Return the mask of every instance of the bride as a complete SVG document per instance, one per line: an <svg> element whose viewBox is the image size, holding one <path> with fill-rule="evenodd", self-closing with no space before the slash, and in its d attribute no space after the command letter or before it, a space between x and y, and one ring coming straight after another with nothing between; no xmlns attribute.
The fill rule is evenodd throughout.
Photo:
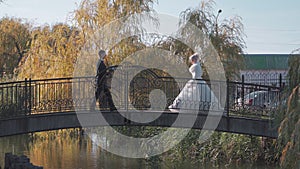
<svg viewBox="0 0 300 169"><path fill-rule="evenodd" d="M168 108L172 111L176 111L176 109L197 110L197 111L201 110L208 111L213 102L216 102L217 100L214 94L210 89L206 82L204 80L200 80L202 77L202 70L199 61L199 55L196 53L189 57L189 59L192 64L189 69L189 70L192 75L192 79L187 82L184 87L179 94Z"/></svg>

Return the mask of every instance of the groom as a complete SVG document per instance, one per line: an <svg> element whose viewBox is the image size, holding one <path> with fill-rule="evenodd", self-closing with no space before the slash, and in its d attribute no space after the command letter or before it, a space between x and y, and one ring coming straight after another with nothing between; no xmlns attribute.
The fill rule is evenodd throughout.
<svg viewBox="0 0 300 169"><path fill-rule="evenodd" d="M104 58L105 59L107 55L105 51L104 50L100 50L98 53L99 59L97 64L97 68L96 85L97 85L96 88L95 97L97 102L97 99L100 103L104 100L99 100L100 98L101 93L103 92L103 93L107 99L109 105L110 111L112 111L116 110L116 108L113 102L111 94L109 89L107 85L106 86L107 82L106 73L107 67L104 62Z"/></svg>

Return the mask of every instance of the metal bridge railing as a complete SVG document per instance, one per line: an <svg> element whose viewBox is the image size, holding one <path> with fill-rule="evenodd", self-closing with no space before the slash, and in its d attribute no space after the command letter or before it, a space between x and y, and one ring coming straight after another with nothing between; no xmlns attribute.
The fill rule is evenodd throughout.
<svg viewBox="0 0 300 169"><path fill-rule="evenodd" d="M229 106L228 112L229 112L231 116L256 117L257 118L272 118L276 112L282 102L280 97L282 89L281 87L277 87L271 86L246 83L242 79L242 82L228 82L228 90L227 92L229 100L227 103Z"/></svg>
<svg viewBox="0 0 300 169"><path fill-rule="evenodd" d="M36 113L67 112L77 110L90 110L95 98L95 77L76 77L72 78L61 78L34 80L26 79L23 81L0 83L0 119L11 118L19 116L24 116ZM246 83L242 80L242 82L234 82L206 81L202 79L198 79L192 82L199 86L200 91L207 84L210 88L214 88L215 101L209 94L205 94L197 104L197 99L186 100L183 104L188 104L183 107L190 107L195 109L195 105L199 106L199 112L204 112L211 108L217 111L224 111L224 115L231 116L237 116L255 118L270 118L277 108L281 101L280 98L281 88L269 86ZM128 82L128 75L136 71L135 67L124 67L121 74L113 78L118 80L118 87L115 86L110 89L112 94L118 101L114 103L118 110L128 110L132 109L147 110L151 107L151 103L162 101L158 99L166 99L165 109L169 106L180 92L180 88L184 86L189 79L183 78L175 79L170 77L165 73L158 70L146 69L137 73L131 82ZM150 100L149 97L154 89L158 89L164 93L166 98L160 97L155 100ZM110 86L112 77L116 66L107 69L106 77L108 78L106 85ZM109 108L105 98L95 105L97 109L105 109ZM194 98L199 96L194 93L188 97ZM226 90L226 96L222 95L222 90ZM217 101L221 103L225 103L225 105L220 105ZM207 92L203 90L199 93Z"/></svg>

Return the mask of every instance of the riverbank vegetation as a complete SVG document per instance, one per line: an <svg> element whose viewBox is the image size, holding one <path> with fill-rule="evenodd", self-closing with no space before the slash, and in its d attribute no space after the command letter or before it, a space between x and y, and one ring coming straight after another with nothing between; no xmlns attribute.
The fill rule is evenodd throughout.
<svg viewBox="0 0 300 169"><path fill-rule="evenodd" d="M289 59L289 78L288 85L285 91L285 93L288 97L285 105L279 117L280 124L278 132L279 132L279 137L277 141L278 148L281 152L280 165L284 168L299 168L300 166L300 107L300 55L299 50L295 50L291 55Z"/></svg>

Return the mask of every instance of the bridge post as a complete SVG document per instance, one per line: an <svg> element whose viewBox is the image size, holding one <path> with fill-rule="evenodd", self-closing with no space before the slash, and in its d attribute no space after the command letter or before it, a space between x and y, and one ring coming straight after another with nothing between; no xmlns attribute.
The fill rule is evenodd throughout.
<svg viewBox="0 0 300 169"><path fill-rule="evenodd" d="M229 115L230 117L229 110L229 105L230 107L229 100L229 96L230 98L229 93L230 92L229 89L230 91L229 85L230 83L228 77L226 80L226 129L229 130L230 128L230 119Z"/></svg>
<svg viewBox="0 0 300 169"><path fill-rule="evenodd" d="M279 86L281 90L282 88L282 74L280 72L279 77Z"/></svg>
<svg viewBox="0 0 300 169"><path fill-rule="evenodd" d="M242 76L242 87L241 94L241 98L242 102L241 100L242 104L242 108L244 109L244 87L245 79L243 74Z"/></svg>
<svg viewBox="0 0 300 169"><path fill-rule="evenodd" d="M28 111L28 90L27 92L28 89L27 84L28 86L28 81L26 77L25 80L24 93L23 91L24 95L24 114L27 115Z"/></svg>
<svg viewBox="0 0 300 169"><path fill-rule="evenodd" d="M226 85L226 109L227 117L229 117L229 105L230 107L229 102L229 88L230 90L229 85L229 80L227 77L226 83L227 87Z"/></svg>
<svg viewBox="0 0 300 169"><path fill-rule="evenodd" d="M31 93L32 95L32 81L30 77L29 80L29 85L28 86L29 88L28 93L29 91L28 96L28 114L31 114L32 104L32 100L33 102L32 98Z"/></svg>
<svg viewBox="0 0 300 169"><path fill-rule="evenodd" d="M281 105L282 101L281 103L282 99L281 94L283 90L284 85L283 87L282 82L282 75L280 72L279 77L279 91L280 89L279 93L280 91L279 98L279 102Z"/></svg>
<svg viewBox="0 0 300 169"><path fill-rule="evenodd" d="M125 90L124 93L125 101L124 99L125 103L125 108L126 112L128 112L129 104L128 100L129 96L129 91L128 90L129 86L128 79L129 78L128 71L128 67L126 67L126 75L125 79L126 77L125 84L126 82L125 86Z"/></svg>
<svg viewBox="0 0 300 169"><path fill-rule="evenodd" d="M31 78L27 79L26 77L25 80L24 93L23 91L24 95L24 114L27 115L31 114L32 102L31 96L31 92L32 88L31 90L32 84L31 86L32 81Z"/></svg>

